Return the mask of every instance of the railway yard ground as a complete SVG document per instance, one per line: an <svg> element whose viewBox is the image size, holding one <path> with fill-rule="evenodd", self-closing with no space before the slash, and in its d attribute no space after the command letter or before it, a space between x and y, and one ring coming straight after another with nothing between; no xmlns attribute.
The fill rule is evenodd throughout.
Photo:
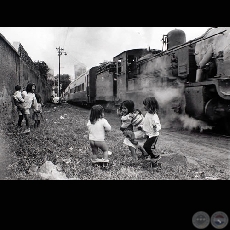
<svg viewBox="0 0 230 230"><path fill-rule="evenodd" d="M44 108L43 119L39 128L35 129L32 128L30 134L18 134L16 128L16 122L12 122L3 127L0 134L1 142L1 148L0 159L2 164L0 173L3 180L51 180L55 179L64 180L230 180L230 138L226 136L203 132L191 131L179 129L171 129L163 127L156 147L162 157L160 161L160 167L154 168L150 167L150 163L144 160L140 159L138 164L134 164L128 149L123 143L124 137L119 129L120 125L120 118L114 113L105 113L105 117L112 126L112 131L107 134L107 141L113 154L110 157L110 164L104 168L92 166L90 159L91 151L88 140L86 125L89 115L89 110L66 103L56 104L47 103Z"/></svg>

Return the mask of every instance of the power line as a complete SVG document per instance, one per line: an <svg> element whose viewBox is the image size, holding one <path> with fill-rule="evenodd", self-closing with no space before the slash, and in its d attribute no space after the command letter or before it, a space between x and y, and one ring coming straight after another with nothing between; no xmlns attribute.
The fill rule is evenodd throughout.
<svg viewBox="0 0 230 230"><path fill-rule="evenodd" d="M75 61L80 64L86 66L84 67L88 67L86 65L78 60L73 56L70 54L69 53L70 57L72 57L74 60Z"/></svg>
<svg viewBox="0 0 230 230"><path fill-rule="evenodd" d="M69 30L69 26L67 29L67 31L64 42L63 47L65 47L65 44Z"/></svg>

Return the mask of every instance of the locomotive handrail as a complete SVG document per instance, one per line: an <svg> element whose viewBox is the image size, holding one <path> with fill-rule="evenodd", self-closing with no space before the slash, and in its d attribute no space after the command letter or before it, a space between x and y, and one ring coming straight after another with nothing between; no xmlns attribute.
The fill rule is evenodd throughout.
<svg viewBox="0 0 230 230"><path fill-rule="evenodd" d="M172 46L172 48L159 53L152 56L153 57L147 58L136 62L140 62L144 63L153 59L159 56L160 56L173 52L171 51L176 51L185 47L196 43L200 41L205 40L217 35L223 34L228 30L224 30L220 32L212 35L208 37L204 38L205 35L202 36L202 38L197 38L189 41L174 48Z"/></svg>

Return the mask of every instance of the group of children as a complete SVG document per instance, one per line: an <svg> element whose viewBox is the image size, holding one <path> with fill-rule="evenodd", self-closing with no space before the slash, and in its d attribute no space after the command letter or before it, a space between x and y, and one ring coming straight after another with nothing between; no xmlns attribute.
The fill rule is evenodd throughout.
<svg viewBox="0 0 230 230"><path fill-rule="evenodd" d="M26 123L26 128L23 133L29 133L30 131L30 121L31 109L32 111L32 118L34 121L34 128L35 128L39 127L41 118L42 116L42 102L41 97L39 94L35 93L36 87L37 86L33 83L29 83L26 88L27 89L22 91L22 87L20 85L16 85L15 87L15 91L13 95L14 104L17 106L17 110L19 118L18 119L18 128L20 129L22 128L22 124L23 118L25 119Z"/></svg>
<svg viewBox="0 0 230 230"><path fill-rule="evenodd" d="M158 115L159 106L155 97L147 97L143 102L144 108L147 112L144 117L140 110L136 109L132 100L126 100L122 102L118 110L118 114L121 118L121 124L120 129L125 137L123 143L128 146L129 149L135 163L138 161L137 149L139 149L142 153L141 157L150 161L153 165L157 163L161 157L160 155L155 152L155 147L161 128L161 124ZM92 151L92 158L91 160L93 164L98 163L109 163L109 157L112 153L109 149L108 145L105 140L106 131L107 132L111 131L111 126L108 121L104 117L104 109L102 105L94 105L91 109L89 119L87 123L87 126L89 134L89 141ZM18 127L21 129L23 117L26 122L26 129L24 133L30 133L30 112L32 109L32 118L34 121L34 128L39 127L42 114L42 105L41 96L35 92L36 87L34 83L29 83L23 93L20 85L15 85L15 92L13 96L14 102L17 107L19 117L18 122ZM103 153L103 159L98 158L99 148Z"/></svg>
<svg viewBox="0 0 230 230"><path fill-rule="evenodd" d="M136 109L132 100L126 100L122 102L118 110L118 114L121 118L121 124L120 129L125 137L123 143L128 146L129 149L135 163L138 161L137 149L139 149L142 153L141 157L151 162L152 165L156 165L161 158L160 154L156 154L155 147L160 133L159 132L161 129L161 125L160 120L158 115L159 105L155 97L148 97L143 100L144 109L146 112L145 117L140 110ZM107 143L105 141L105 133L111 130L111 126L108 122L104 117L104 108L100 105L94 105L91 109L90 114L90 118L87 124L88 129L89 133L89 140L93 155L92 159L92 163L103 162L109 163L108 156L112 154L109 150ZM98 151L100 148L103 152L103 159L98 158Z"/></svg>

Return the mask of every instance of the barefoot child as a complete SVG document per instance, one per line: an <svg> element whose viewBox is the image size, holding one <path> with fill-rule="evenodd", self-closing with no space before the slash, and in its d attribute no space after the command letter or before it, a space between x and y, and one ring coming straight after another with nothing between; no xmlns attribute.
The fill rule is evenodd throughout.
<svg viewBox="0 0 230 230"><path fill-rule="evenodd" d="M95 105L91 108L89 122L88 120L87 126L89 133L89 140L93 155L91 159L92 163L96 163L103 162L101 163L106 163L110 162L108 156L112 154L109 150L108 152L108 146L106 142L105 141L105 133L111 131L111 126L108 122L104 117L104 108L100 105ZM103 152L103 157L102 159L98 159L98 151L100 148Z"/></svg>

